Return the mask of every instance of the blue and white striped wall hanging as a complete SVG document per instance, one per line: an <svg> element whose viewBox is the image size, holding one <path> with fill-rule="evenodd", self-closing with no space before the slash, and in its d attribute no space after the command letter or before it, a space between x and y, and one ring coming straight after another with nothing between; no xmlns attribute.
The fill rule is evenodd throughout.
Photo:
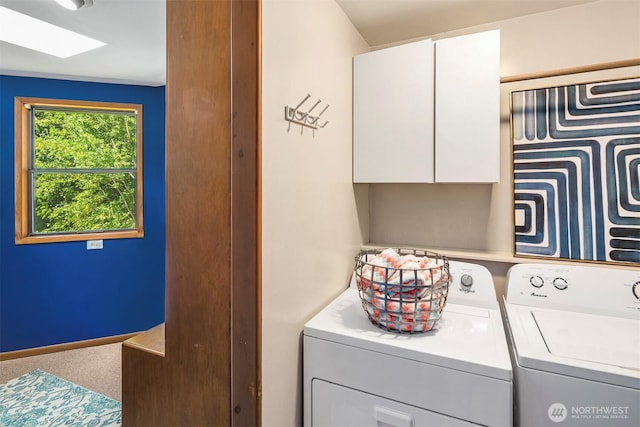
<svg viewBox="0 0 640 427"><path fill-rule="evenodd" d="M515 255L576 260L622 263L640 263L640 78L588 83L511 92L514 195Z"/></svg>

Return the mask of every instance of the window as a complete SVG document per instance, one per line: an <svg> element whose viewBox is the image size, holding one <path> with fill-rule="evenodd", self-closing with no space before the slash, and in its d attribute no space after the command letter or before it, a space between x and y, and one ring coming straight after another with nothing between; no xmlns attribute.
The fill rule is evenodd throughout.
<svg viewBox="0 0 640 427"><path fill-rule="evenodd" d="M142 105L26 98L16 97L15 102L15 125L16 129L15 148L15 239L18 244L80 240L143 237L142 204Z"/></svg>

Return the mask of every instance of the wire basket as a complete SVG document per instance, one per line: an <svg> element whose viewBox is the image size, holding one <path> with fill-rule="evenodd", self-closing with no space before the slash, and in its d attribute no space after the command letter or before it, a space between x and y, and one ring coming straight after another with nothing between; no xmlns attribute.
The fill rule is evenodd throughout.
<svg viewBox="0 0 640 427"><path fill-rule="evenodd" d="M436 253L417 249L395 248L362 250L356 258L355 271L357 287L364 311L373 324L388 331L413 334L432 330L442 315L442 311L445 306L450 282L449 263L447 258Z"/></svg>

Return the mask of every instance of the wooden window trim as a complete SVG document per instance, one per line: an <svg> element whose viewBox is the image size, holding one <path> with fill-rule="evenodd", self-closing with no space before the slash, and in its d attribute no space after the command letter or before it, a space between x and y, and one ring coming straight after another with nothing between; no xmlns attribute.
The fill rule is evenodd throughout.
<svg viewBox="0 0 640 427"><path fill-rule="evenodd" d="M134 104L37 98L16 97L14 101L15 153L15 244L22 244L46 243L103 239L139 238L144 237L143 216L143 131L142 104ZM118 111L134 111L137 115L137 123L136 136L137 140L136 155L136 229L131 230L80 233L39 235L35 236L29 235L29 193L28 189L29 125L29 110L32 106L36 107L77 108L87 108L93 110Z"/></svg>

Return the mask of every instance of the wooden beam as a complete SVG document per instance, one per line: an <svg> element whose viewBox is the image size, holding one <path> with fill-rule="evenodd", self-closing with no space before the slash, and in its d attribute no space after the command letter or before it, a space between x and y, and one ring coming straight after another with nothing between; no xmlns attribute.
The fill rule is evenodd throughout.
<svg viewBox="0 0 640 427"><path fill-rule="evenodd" d="M260 421L258 401L260 392L259 369L260 364L259 347L259 324L258 273L257 265L259 254L258 217L259 167L258 161L259 141L259 107L260 103L259 80L259 53L260 39L259 35L260 3L254 0L239 0L231 2L232 35L232 145L231 161L232 183L231 227L232 263L232 309L231 341L232 351L232 426L258 426Z"/></svg>
<svg viewBox="0 0 640 427"><path fill-rule="evenodd" d="M259 425L259 395L258 230L258 187L259 42L258 38L259 2L255 0L219 1L167 0L167 23L166 252L166 304L164 353L145 351L141 346L129 345L123 347L123 426L227 425Z"/></svg>

